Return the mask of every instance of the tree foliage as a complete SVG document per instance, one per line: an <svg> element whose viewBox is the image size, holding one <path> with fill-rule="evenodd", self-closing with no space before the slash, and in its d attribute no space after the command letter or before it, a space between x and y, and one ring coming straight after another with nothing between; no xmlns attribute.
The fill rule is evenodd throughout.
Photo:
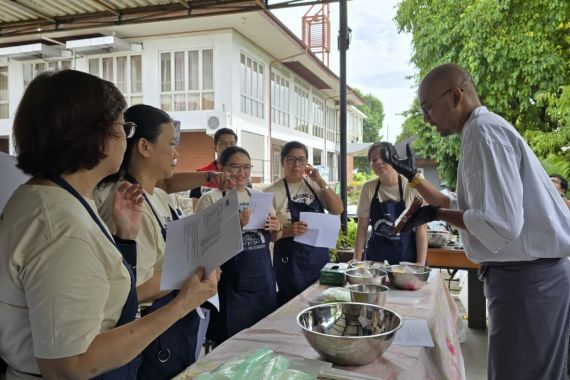
<svg viewBox="0 0 570 380"><path fill-rule="evenodd" d="M364 99L366 103L356 107L368 117L363 122L363 142L379 142L382 138L380 131L383 125L384 118L385 116L383 104L379 98L371 94L363 95L360 90L354 89L357 95ZM366 157L354 157L354 168L356 168L360 171L369 172L370 170Z"/></svg>
<svg viewBox="0 0 570 380"><path fill-rule="evenodd" d="M418 69L418 80L439 64L457 62L471 73L482 103L509 121L527 139L539 158L564 161L570 158L561 148L570 145L570 0L402 0L397 11L396 22L400 31L412 33L413 53L411 60ZM418 135L415 145L421 155L436 160L440 165L440 174L444 182L455 185L455 170L449 169L457 165L458 139L441 139L433 129L424 123L415 103L409 113L403 131Z"/></svg>

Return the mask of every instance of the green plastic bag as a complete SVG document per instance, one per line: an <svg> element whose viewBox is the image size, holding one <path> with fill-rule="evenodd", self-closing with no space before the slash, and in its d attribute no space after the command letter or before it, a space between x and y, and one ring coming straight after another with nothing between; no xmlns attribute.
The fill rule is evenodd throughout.
<svg viewBox="0 0 570 380"><path fill-rule="evenodd" d="M245 352L236 356L220 366L212 373L207 372L200 375L195 378L197 380L239 380L243 379L260 380L316 380L316 377L293 369L289 369L290 362L287 358L276 354L271 350L266 348L253 351Z"/></svg>

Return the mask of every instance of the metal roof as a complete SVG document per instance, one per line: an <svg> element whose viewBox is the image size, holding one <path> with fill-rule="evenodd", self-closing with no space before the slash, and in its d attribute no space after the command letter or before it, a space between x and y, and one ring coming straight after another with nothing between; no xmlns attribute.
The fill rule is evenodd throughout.
<svg viewBox="0 0 570 380"><path fill-rule="evenodd" d="M246 12L260 10L267 10L334 2L338 0L186 0L36 0L0 0L0 37L32 34L40 31L44 32L86 28L107 25L118 25L208 15Z"/></svg>

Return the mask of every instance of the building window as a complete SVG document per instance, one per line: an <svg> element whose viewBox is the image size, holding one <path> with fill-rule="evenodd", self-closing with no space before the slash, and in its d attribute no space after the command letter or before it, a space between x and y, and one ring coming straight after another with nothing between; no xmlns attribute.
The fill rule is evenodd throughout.
<svg viewBox="0 0 570 380"><path fill-rule="evenodd" d="M142 59L141 55L127 55L125 56L115 56L95 58L89 58L88 63L89 73L103 79L114 83L121 92L129 105L139 104L143 102L142 85Z"/></svg>
<svg viewBox="0 0 570 380"><path fill-rule="evenodd" d="M32 63L26 63L22 65L23 70L23 74L24 88L26 88L33 79L39 74L46 71L54 71L68 69L72 68L72 60L60 60L58 61L44 61Z"/></svg>
<svg viewBox="0 0 570 380"><path fill-rule="evenodd" d="M316 97L312 97L312 121L313 119L312 128L312 134L316 137L324 138L324 102L320 99Z"/></svg>
<svg viewBox="0 0 570 380"><path fill-rule="evenodd" d="M356 143L361 141L362 134L360 129L359 116L352 112L347 112L347 141L350 143Z"/></svg>
<svg viewBox="0 0 570 380"><path fill-rule="evenodd" d="M213 110L215 106L214 91L214 62L213 49L195 49L195 50L164 52L160 54L161 101L161 108L166 111L186 111Z"/></svg>
<svg viewBox="0 0 570 380"><path fill-rule="evenodd" d="M240 106L241 112L260 118L264 119L264 65L242 53L240 55L240 83L241 91Z"/></svg>
<svg viewBox="0 0 570 380"><path fill-rule="evenodd" d="M294 93L295 97L295 129L305 133L309 133L309 92L297 85L295 85Z"/></svg>
<svg viewBox="0 0 570 380"><path fill-rule="evenodd" d="M8 87L8 66L0 66L0 119L9 119L9 108Z"/></svg>
<svg viewBox="0 0 570 380"><path fill-rule="evenodd" d="M327 140L331 141L336 142L336 135L337 123L336 110L331 107L326 107L326 134Z"/></svg>
<svg viewBox="0 0 570 380"><path fill-rule="evenodd" d="M284 126L289 127L289 93L290 95L289 81L280 75L273 72L271 74L271 90L272 94L271 98L272 116L272 122Z"/></svg>

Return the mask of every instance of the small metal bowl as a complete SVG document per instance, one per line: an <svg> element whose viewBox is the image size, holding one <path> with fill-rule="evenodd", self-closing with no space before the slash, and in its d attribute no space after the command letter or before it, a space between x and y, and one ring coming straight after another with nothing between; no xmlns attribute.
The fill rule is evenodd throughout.
<svg viewBox="0 0 570 380"><path fill-rule="evenodd" d="M325 304L307 308L297 315L297 324L302 330L309 344L326 360L338 365L349 366L358 366L370 363L382 355L390 346L395 336L396 331L403 325L403 320L398 314L389 309L374 305L350 302L346 303Z"/></svg>
<svg viewBox="0 0 570 380"><path fill-rule="evenodd" d="M429 277L431 270L429 267L409 264L403 265L392 265L387 267L386 270L390 281L395 287L406 290L416 290L421 288L426 282Z"/></svg>
<svg viewBox="0 0 570 380"><path fill-rule="evenodd" d="M389 289L387 286L381 285L371 285L357 284L347 286L347 288L350 292L351 301L356 302L363 303L372 304L380 306L384 306L386 302L386 296Z"/></svg>
<svg viewBox="0 0 570 380"><path fill-rule="evenodd" d="M379 269L372 269L356 268L345 270L345 274L349 284L362 284L377 285L381 285L385 282L387 275L386 271Z"/></svg>
<svg viewBox="0 0 570 380"><path fill-rule="evenodd" d="M443 246L447 244L449 242L451 234L449 232L445 231L428 231L427 233L428 243L428 247L438 248Z"/></svg>

